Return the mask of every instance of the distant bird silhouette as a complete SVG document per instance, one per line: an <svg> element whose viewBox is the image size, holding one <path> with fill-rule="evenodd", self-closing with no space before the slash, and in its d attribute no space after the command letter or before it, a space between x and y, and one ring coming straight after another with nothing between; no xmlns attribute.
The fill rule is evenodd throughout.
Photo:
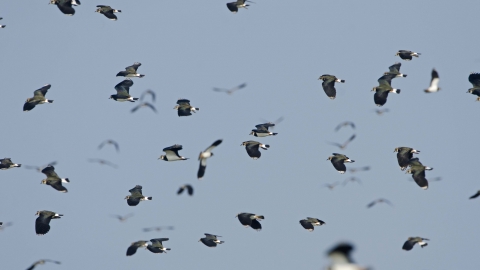
<svg viewBox="0 0 480 270"><path fill-rule="evenodd" d="M480 196L480 190L478 191L473 195L468 199L474 199Z"/></svg>
<svg viewBox="0 0 480 270"><path fill-rule="evenodd" d="M211 151L216 147L221 144L223 140L222 139L218 139L220 140L217 140L210 146L204 151L200 153L198 160L200 161L199 169L197 173L197 177L199 180L203 178L206 170L206 163L207 159L214 155L213 154Z"/></svg>
<svg viewBox="0 0 480 270"><path fill-rule="evenodd" d="M395 56L399 56L402 59L408 61L412 60L412 57L416 57L418 58L421 53L417 53L412 51L406 50L399 50L396 54Z"/></svg>
<svg viewBox="0 0 480 270"><path fill-rule="evenodd" d="M133 113L137 111L138 109L147 107L151 109L153 112L157 113L157 111L155 107L151 104L147 102L143 102L131 109L131 113Z"/></svg>
<svg viewBox="0 0 480 270"><path fill-rule="evenodd" d="M333 142L329 142L330 145L334 145L338 147L343 150L344 149L346 148L349 143L355 139L356 135L357 134L353 134L347 141L342 144Z"/></svg>
<svg viewBox="0 0 480 270"><path fill-rule="evenodd" d="M175 228L172 226L157 226L155 227L144 228L143 230L144 232L157 231L168 230L172 230Z"/></svg>
<svg viewBox="0 0 480 270"><path fill-rule="evenodd" d="M412 249L413 249L414 245L418 243L422 248L428 245L425 241L429 241L429 239L420 237L408 237L408 239L404 244L402 248L404 250L408 251Z"/></svg>
<svg viewBox="0 0 480 270"><path fill-rule="evenodd" d="M420 151L409 147L398 147L394 149L394 152L397 152L397 160L401 170L403 171L404 170L408 167L410 161L413 157L413 154L417 154L421 152Z"/></svg>
<svg viewBox="0 0 480 270"><path fill-rule="evenodd" d="M28 268L27 270L32 270L38 265L42 265L46 263L47 262L49 262L57 264L61 264L61 262L47 259L42 259L37 261Z"/></svg>
<svg viewBox="0 0 480 270"><path fill-rule="evenodd" d="M126 220L134 215L133 213L130 213L123 216L119 215L112 215L112 217L114 217L120 221L121 222L127 221Z"/></svg>
<svg viewBox="0 0 480 270"><path fill-rule="evenodd" d="M346 122L343 122L337 125L335 129L335 133L336 132L342 128L343 127L349 126L353 129L355 129L355 124L353 122L349 121L344 121Z"/></svg>
<svg viewBox="0 0 480 270"><path fill-rule="evenodd" d="M419 160L418 158L411 158L409 162L409 169L405 172L412 175L412 177L417 184L419 186L424 190L428 189L428 182L426 178L425 177L425 170L432 170L434 169L427 166L424 166Z"/></svg>
<svg viewBox="0 0 480 270"><path fill-rule="evenodd" d="M2 231L7 227L9 227L13 225L13 224L12 222L8 222L4 223L5 222L0 222L0 231Z"/></svg>
<svg viewBox="0 0 480 270"><path fill-rule="evenodd" d="M324 184L324 187L326 187L330 189L331 190L333 190L339 183L337 182L335 182L331 184L330 183L326 184Z"/></svg>
<svg viewBox="0 0 480 270"><path fill-rule="evenodd" d="M433 68L431 75L431 80L429 88L425 89L424 92L429 93L437 92L442 89L438 86L439 82L439 77L438 72L434 69Z"/></svg>
<svg viewBox="0 0 480 270"><path fill-rule="evenodd" d="M385 113L390 111L389 110L388 108L383 108L385 109L376 109L375 111L377 115L381 116Z"/></svg>
<svg viewBox="0 0 480 270"><path fill-rule="evenodd" d="M121 12L121 10L117 10L112 8L109 6L101 5L97 5L97 9L98 10L94 11L102 14L109 19L112 20L116 21L117 20L117 16L113 13L117 13Z"/></svg>
<svg viewBox="0 0 480 270"><path fill-rule="evenodd" d="M370 170L370 166L363 166L365 167L353 168L349 168L348 171L352 173L354 173L362 171L368 171Z"/></svg>
<svg viewBox="0 0 480 270"><path fill-rule="evenodd" d="M274 133L268 130L270 128L274 129L272 128L276 125L273 123L268 122L268 123L259 124L255 126L256 128L257 129L253 129L249 135L254 135L255 137L259 137L274 136L278 134L279 133Z"/></svg>
<svg viewBox="0 0 480 270"><path fill-rule="evenodd" d="M118 166L109 161L102 159L94 159L92 158L88 160L89 162L94 163L99 163L101 165L107 165L114 168L118 168L116 167Z"/></svg>
<svg viewBox="0 0 480 270"><path fill-rule="evenodd" d="M79 0L50 0L50 4L56 4L60 11L66 15L72 16L75 14L75 10L73 9L72 5L76 6L81 4Z"/></svg>
<svg viewBox="0 0 480 270"><path fill-rule="evenodd" d="M119 102L126 102L124 101L134 102L138 100L139 98L132 97L129 93L130 87L132 87L134 83L131 79L128 78L119 83L114 87L117 92L117 94L111 95L109 99L112 99Z"/></svg>
<svg viewBox="0 0 480 270"><path fill-rule="evenodd" d="M156 95L154 91L149 89L150 90L146 90L141 94L140 99L142 102L143 100L146 95L150 95L153 103L154 102L156 101Z"/></svg>
<svg viewBox="0 0 480 270"><path fill-rule="evenodd" d="M213 91L220 92L224 92L230 95L239 90L244 88L248 84L244 83L242 84L241 84L233 88L228 89L218 88L213 88Z"/></svg>
<svg viewBox="0 0 480 270"><path fill-rule="evenodd" d="M344 180L342 185L344 186L349 183L352 182L356 182L360 185L362 185L362 181L359 178L355 177L349 177L351 178L346 178L348 179Z"/></svg>
<svg viewBox="0 0 480 270"><path fill-rule="evenodd" d="M182 145L176 144L175 145L164 148L163 147L163 151L167 154L163 155L161 155L158 159L171 162L172 161L176 161L185 160L189 159L179 155L178 151L182 150L183 149Z"/></svg>
<svg viewBox="0 0 480 270"><path fill-rule="evenodd" d="M238 0L235 2L231 2L226 4L228 9L233 13L237 13L238 12L238 8L243 8L248 9L246 8L250 5L244 3L249 2L254 3L248 0Z"/></svg>
<svg viewBox="0 0 480 270"><path fill-rule="evenodd" d="M102 149L104 145L108 145L106 144L112 145L114 146L117 152L119 152L119 145L116 141L109 139L104 141L98 146L98 150Z"/></svg>
<svg viewBox="0 0 480 270"><path fill-rule="evenodd" d="M186 184L182 186L178 189L177 194L178 195L182 194L185 191L183 190L187 190L187 193L191 196L193 195L194 191L193 187L191 185L187 184Z"/></svg>
<svg viewBox="0 0 480 270"><path fill-rule="evenodd" d="M371 208L372 207L378 203L385 203L393 207L393 205L389 200L382 198L378 198L380 199L377 199L371 202L367 205L367 208Z"/></svg>
<svg viewBox="0 0 480 270"><path fill-rule="evenodd" d="M116 76L130 77L134 77L143 78L145 75L137 73L137 70L142 64L138 62L135 62L134 64L125 68L125 71L122 71L118 72Z"/></svg>
<svg viewBox="0 0 480 270"><path fill-rule="evenodd" d="M0 28L5 28L7 26L5 25L0 25ZM0 20L4 19L0 17Z"/></svg>

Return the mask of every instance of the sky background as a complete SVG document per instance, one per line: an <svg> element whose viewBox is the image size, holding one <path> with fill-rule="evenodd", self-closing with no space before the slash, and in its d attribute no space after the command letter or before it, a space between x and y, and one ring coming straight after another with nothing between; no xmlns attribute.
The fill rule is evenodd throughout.
<svg viewBox="0 0 480 270"><path fill-rule="evenodd" d="M477 20L478 1L340 1L258 1L249 8L232 15L222 1L83 1L72 18L61 13L56 6L44 1L5 1L0 4L0 16L7 27L0 30L2 96L0 103L2 118L0 157L11 157L14 163L40 166L57 160L56 173L70 179L67 195L39 183L45 175L21 167L0 172L0 221L14 223L0 233L0 251L3 269L25 269L36 260L46 258L62 261L62 265L44 265L40 269L126 269L154 267L169 269L295 269L300 267L322 269L330 263L324 252L340 241L352 242L356 247L353 257L359 264L380 269L468 269L479 264L480 200L468 200L480 187L476 169L478 148L475 138L479 131L477 120L480 105L470 93L469 72L479 71L478 37L472 30ZM135 78L130 93L137 98L147 88L156 91L158 115L145 108L133 114L129 111L137 104L108 100L120 78L115 74L138 60L143 78ZM429 190L422 190L398 167L394 148L406 145L422 151L418 156L423 164L435 168L427 173L427 179L441 177L442 181L430 181ZM388 67L398 61L402 63L401 72L409 76L393 80L393 86L402 90L400 95L391 94L385 107L391 111L378 117L371 90ZM132 258L124 255L131 242L161 237L171 238L164 246L173 249L167 254L155 254L140 249ZM335 151L357 160L347 168L372 166L369 172L339 174L327 159ZM34 234L35 212L49 209L65 216L51 222L51 231L42 237ZM23 113L23 102L47 82L52 85L46 97L55 101ZM247 134L263 119L273 121L283 116L284 120L275 127L276 137L256 138ZM219 138L224 140L208 161L205 178L197 180L198 154ZM234 216L241 211L265 215L261 233L242 226ZM331 101L325 94L317 77L329 73L347 81L337 85L337 98ZM251 160L240 143L253 139L270 145L259 160ZM181 144L187 161L169 162L158 160L164 147ZM154 199L130 208L124 198L136 184L143 186L143 194ZM177 98L187 98L200 111L192 116L179 118L174 108ZM428 247L407 252L400 249L409 235L431 238ZM221 235L225 243L212 250L197 241L207 233ZM122 10L115 22L94 11L99 3ZM429 85L432 67L439 71L441 92L431 94L422 92ZM327 224L308 233L298 222L307 216L321 219ZM394 56L400 48L423 54L409 62ZM189 182L196 188L193 197L175 195L178 187ZM231 95L212 91L213 87L231 88L246 81L247 87ZM324 184L343 181L354 175L364 184L352 183L329 190ZM346 141L354 132L358 136L344 151L326 143ZM109 145L98 151L97 146L108 138L120 143L120 154ZM88 162L88 158L102 158L117 164L119 169ZM172 231L142 232L142 228L161 225L175 226ZM368 202L381 197L389 199L395 207L382 204L366 209ZM357 129L346 128L334 133L335 125L347 120L355 122ZM133 217L121 223L110 215L134 213Z"/></svg>

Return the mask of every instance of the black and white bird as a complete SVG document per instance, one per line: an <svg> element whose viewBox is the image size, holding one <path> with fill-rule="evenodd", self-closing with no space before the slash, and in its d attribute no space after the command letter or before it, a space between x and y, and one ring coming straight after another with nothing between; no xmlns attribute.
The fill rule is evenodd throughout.
<svg viewBox="0 0 480 270"><path fill-rule="evenodd" d="M32 270L38 265L43 265L47 262L49 262L57 264L61 264L61 262L47 259L41 259L43 260L39 260L34 263L28 268L26 269L28 270Z"/></svg>
<svg viewBox="0 0 480 270"><path fill-rule="evenodd" d="M334 145L338 147L343 150L344 149L346 148L349 143L355 139L356 135L357 134L353 134L347 141L342 144L333 142L329 142L329 144Z"/></svg>
<svg viewBox="0 0 480 270"><path fill-rule="evenodd" d="M389 67L389 71L384 73L384 75L388 75L391 74L396 76L394 77L407 77L407 74L404 74L400 73L400 71L401 63L397 62L396 63L390 66Z"/></svg>
<svg viewBox="0 0 480 270"><path fill-rule="evenodd" d="M211 151L216 147L221 144L223 140L222 139L218 139L220 140L217 140L210 146L204 151L199 154L199 158L198 159L200 162L199 169L197 173L197 177L199 180L203 178L205 173L206 167L206 163L207 159L214 155L213 154Z"/></svg>
<svg viewBox="0 0 480 270"><path fill-rule="evenodd" d="M340 174L344 174L346 170L345 162L350 163L356 162L355 161L350 159L346 156L342 154L334 153L326 160L330 160L334 167Z"/></svg>
<svg viewBox="0 0 480 270"><path fill-rule="evenodd" d="M409 162L409 169L405 172L408 174L412 174L413 179L417 184L419 186L424 190L428 189L428 182L426 178L425 177L425 170L433 170L433 168L426 166L425 166L420 162L418 158L411 158Z"/></svg>
<svg viewBox="0 0 480 270"><path fill-rule="evenodd" d="M406 50L399 50L396 54L395 56L399 56L402 59L408 61L412 60L412 57L416 57L418 58L421 53L417 53L412 51Z"/></svg>
<svg viewBox="0 0 480 270"><path fill-rule="evenodd" d="M234 92L239 90L245 87L246 87L246 85L248 84L245 83L241 84L233 88L228 89L218 88L213 88L213 91L219 92L223 92L228 94L230 95L234 93Z"/></svg>
<svg viewBox="0 0 480 270"><path fill-rule="evenodd" d="M311 232L314 231L314 226L320 226L326 224L325 222L319 219L310 217L305 218L307 219L303 219L299 221L303 228Z"/></svg>
<svg viewBox="0 0 480 270"><path fill-rule="evenodd" d="M477 97L476 101L480 101L480 73L471 73L468 78L469 82L471 83L473 87L468 90L467 93L470 93L474 95L477 95Z"/></svg>
<svg viewBox="0 0 480 270"><path fill-rule="evenodd" d="M141 78L145 76L145 75L137 73L137 70L142 64L138 62L135 62L134 64L125 68L125 71L122 71L118 72L116 76L131 77L136 77Z"/></svg>
<svg viewBox="0 0 480 270"><path fill-rule="evenodd" d="M228 9L233 13L237 13L238 12L238 8L243 8L248 9L246 8L251 5L246 4L244 3L249 2L254 3L248 0L238 0L235 2L231 2L226 4Z"/></svg>
<svg viewBox="0 0 480 270"><path fill-rule="evenodd" d="M127 204L130 206L135 206L139 204L141 202L139 201L152 200L152 197L143 196L142 191L142 186L138 185L135 186L135 187L129 190L129 192L132 194L125 197L126 201L127 199Z"/></svg>
<svg viewBox="0 0 480 270"><path fill-rule="evenodd" d="M50 4L56 4L60 11L66 15L73 16L75 13L75 11L72 6L77 6L81 4L79 0L50 0Z"/></svg>
<svg viewBox="0 0 480 270"><path fill-rule="evenodd" d="M413 157L413 154L417 154L421 152L420 151L409 147L398 147L393 150L397 153L397 160L401 170L403 171L404 170L408 167L410 161Z"/></svg>
<svg viewBox="0 0 480 270"><path fill-rule="evenodd" d="M222 237L221 236L205 233L205 235L206 237L200 239L199 242L201 242L207 246L210 247L216 247L218 243L219 244L223 244L225 242L223 241L218 240L218 237Z"/></svg>
<svg viewBox="0 0 480 270"><path fill-rule="evenodd" d="M242 143L241 146L245 146L245 148L247 152L248 155L255 160L261 157L261 152L259 151L259 147L267 151L270 146L267 144L263 144L259 142L250 140Z"/></svg>
<svg viewBox="0 0 480 270"><path fill-rule="evenodd" d="M397 76L393 74L386 74L388 75L384 75L378 79L379 86L372 88L374 89L371 90L375 92L374 97L374 101L377 106L382 106L387 102L388 94L390 93L394 93L398 94L402 91L400 89L396 89L391 86L391 80Z"/></svg>
<svg viewBox="0 0 480 270"><path fill-rule="evenodd" d="M264 216L262 215L258 215L250 213L244 213L244 212L236 215L236 216L242 225L246 227L250 227L255 230L259 231L263 228L262 227L259 221L264 219Z"/></svg>
<svg viewBox="0 0 480 270"><path fill-rule="evenodd" d="M5 25L0 25L0 28L5 28L7 26ZM4 19L0 17L0 20Z"/></svg>
<svg viewBox="0 0 480 270"><path fill-rule="evenodd" d="M20 167L21 167L21 164L12 163L11 158L2 158L4 159L0 159L0 169L2 170L6 170L11 168Z"/></svg>
<svg viewBox="0 0 480 270"><path fill-rule="evenodd" d="M49 185L56 190L65 193L69 191L61 184L64 183L68 183L71 181L67 178L60 178L55 171L55 168L52 166L48 166L41 171L41 172L47 176L47 178L41 181L41 184Z"/></svg>
<svg viewBox="0 0 480 270"><path fill-rule="evenodd" d="M382 198L378 198L380 199L377 199L371 202L367 205L367 208L371 208L372 207L378 203L385 203L393 207L393 205L389 200Z"/></svg>
<svg viewBox="0 0 480 270"><path fill-rule="evenodd" d="M274 136L278 134L279 133L274 133L270 131L269 132L269 127L273 127L272 128L276 125L273 123L269 122L267 123L259 124L255 126L256 128L257 129L253 129L249 135L254 135L255 137L259 137Z"/></svg>
<svg viewBox="0 0 480 270"><path fill-rule="evenodd" d="M189 159L182 156L180 156L177 152L183 149L182 145L176 144L175 145L164 148L163 150L166 154L165 155L161 155L158 159L166 161L173 161L186 160Z"/></svg>
<svg viewBox="0 0 480 270"><path fill-rule="evenodd" d="M153 244L149 244L147 245L147 249L153 253L167 253L166 251L172 250L169 248L165 248L162 243L162 242L167 241L170 239L168 238L154 238L156 239L152 239L149 241Z"/></svg>
<svg viewBox="0 0 480 270"><path fill-rule="evenodd" d="M328 251L328 257L331 259L332 263L326 270L367 270L371 268L362 267L355 263L351 257L351 253L354 249L353 244L345 243L338 244Z"/></svg>
<svg viewBox="0 0 480 270"><path fill-rule="evenodd" d="M191 111L192 112L196 113L197 110L199 110L199 108L194 107L190 105L190 100L186 99L178 99L177 101L177 105L173 108L176 109L178 111L178 115L179 117L184 116L188 116L192 115Z"/></svg>
<svg viewBox="0 0 480 270"><path fill-rule="evenodd" d="M38 216L35 223L35 230L37 235L43 235L49 232L50 228L49 222L53 219L57 219L61 218L64 214L60 214L50 211L45 210L41 211L37 211L36 215L38 215Z"/></svg>
<svg viewBox="0 0 480 270"><path fill-rule="evenodd" d="M112 217L114 217L120 221L121 222L125 222L128 218L133 217L134 214L132 213L127 214L122 216L123 215L112 215Z"/></svg>
<svg viewBox="0 0 480 270"><path fill-rule="evenodd" d="M113 145L115 148L118 154L119 150L119 146L118 142L115 141L111 139L109 139L104 141L98 146L98 150L102 149L105 145Z"/></svg>
<svg viewBox="0 0 480 270"><path fill-rule="evenodd" d="M117 92L117 94L115 95L111 95L110 98L116 101L123 102L125 101L134 102L140 98L135 98L130 95L129 93L130 87L134 84L132 80L127 78L128 79L126 79L119 83L114 87Z"/></svg>
<svg viewBox="0 0 480 270"><path fill-rule="evenodd" d="M336 76L332 75L325 74L321 76L320 76L318 80L322 80L322 87L328 97L333 100L336 96L335 82L344 83L345 83L345 80L339 79Z"/></svg>
<svg viewBox="0 0 480 270"><path fill-rule="evenodd" d="M47 103L53 103L53 100L49 100L45 98L45 96L48 91L51 87L51 84L47 84L42 87L41 88L34 91L34 96L30 98L27 98L23 107L23 111L29 111L33 109L37 105Z"/></svg>
<svg viewBox="0 0 480 270"><path fill-rule="evenodd" d="M356 127L354 123L350 121L345 121L339 124L335 127L335 132L337 132L343 127L349 126L353 129L357 128Z"/></svg>
<svg viewBox="0 0 480 270"><path fill-rule="evenodd" d="M146 107L150 108L153 112L157 113L157 110L156 109L151 103L147 102L143 102L131 109L131 113L133 113L137 111L138 109L142 108L146 108Z"/></svg>
<svg viewBox="0 0 480 270"><path fill-rule="evenodd" d="M414 244L419 244L422 248L428 245L429 244L424 241L429 241L429 239L420 237L408 237L407 241L406 241L402 247L402 249L408 251L412 249L416 245Z"/></svg>
<svg viewBox="0 0 480 270"><path fill-rule="evenodd" d="M182 186L178 189L177 194L178 195L182 194L186 189L188 194L188 195L193 196L194 190L192 186L188 184L186 184Z"/></svg>
<svg viewBox="0 0 480 270"><path fill-rule="evenodd" d="M439 77L438 72L434 69L432 69L430 86L426 89L425 88L424 92L429 93L437 92L442 89L438 86L439 82Z"/></svg>
<svg viewBox="0 0 480 270"><path fill-rule="evenodd" d="M116 21L117 20L117 16L113 13L121 13L121 10L117 10L112 8L109 6L101 5L97 5L97 8L95 12L97 12L102 14L109 19L112 20Z"/></svg>
<svg viewBox="0 0 480 270"><path fill-rule="evenodd" d="M131 256L135 254L138 248L143 247L147 247L148 245L148 241L147 241L142 240L131 243L131 244L128 248L126 252L126 256Z"/></svg>

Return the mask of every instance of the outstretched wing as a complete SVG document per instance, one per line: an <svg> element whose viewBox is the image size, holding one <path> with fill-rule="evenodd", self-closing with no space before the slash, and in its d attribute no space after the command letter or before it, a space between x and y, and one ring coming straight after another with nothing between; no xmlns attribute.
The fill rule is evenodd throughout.
<svg viewBox="0 0 480 270"><path fill-rule="evenodd" d="M480 89L480 73L471 73L468 78L470 82L475 87L479 87Z"/></svg>
<svg viewBox="0 0 480 270"><path fill-rule="evenodd" d="M129 88L133 85L133 81L130 79L126 79L116 85L114 88L116 89L117 93L117 95L122 96L128 96L129 94Z"/></svg>
<svg viewBox="0 0 480 270"><path fill-rule="evenodd" d="M45 167L41 172L45 174L48 178L59 178L57 174L54 170L55 168L53 166L49 165L50 166Z"/></svg>
<svg viewBox="0 0 480 270"><path fill-rule="evenodd" d="M51 85L49 84L47 84L41 88L34 91L34 97L42 97L42 98L46 95L47 91L51 88Z"/></svg>

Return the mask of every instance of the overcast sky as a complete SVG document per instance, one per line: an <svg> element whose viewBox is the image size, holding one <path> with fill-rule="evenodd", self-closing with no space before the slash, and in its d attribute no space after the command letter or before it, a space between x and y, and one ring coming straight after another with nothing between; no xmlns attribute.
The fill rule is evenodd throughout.
<svg viewBox="0 0 480 270"><path fill-rule="evenodd" d="M479 1L318 1L258 1L233 15L222 1L83 1L72 18L63 14L46 0L30 1L5 1L0 4L0 16L7 27L0 30L2 96L0 103L2 118L0 157L11 157L14 163L39 166L57 160L56 173L70 179L66 195L40 183L45 175L21 167L0 172L0 221L14 223L0 233L0 252L3 269L24 269L40 258L60 260L62 265L46 265L40 269L125 269L159 267L166 269L322 269L330 263L324 252L340 241L349 241L357 246L353 256L359 264L380 269L467 269L479 264L479 200L468 200L480 187L478 176L478 115L480 105L470 93L469 72L480 72L479 37L472 29L478 24ZM147 88L157 92L156 114L146 108L130 114L135 104L108 100L120 78L114 75L138 60L143 78L135 78L130 93L137 98ZM420 150L420 162L435 169L426 173L428 180L440 176L442 181L430 181L429 190L422 190L398 167L394 148L405 145ZM401 71L409 77L394 79L393 86L402 90L400 95L391 94L385 107L391 111L378 117L371 90L388 67L398 61L402 63ZM166 254L154 254L142 249L130 258L124 255L131 242L161 237L171 238L164 246L173 249ZM333 152L340 152L357 161L347 167L372 166L369 172L339 174L327 159ZM49 209L65 216L51 222L51 231L43 236L34 235L35 212ZM22 112L23 102L47 82L52 85L46 97L55 103L41 105L29 112ZM204 179L197 181L198 154L219 138L224 140L209 161ZM274 121L283 115L284 121L275 126L276 137L256 138L247 134L264 119ZM243 227L234 216L241 211L265 215L262 232ZM331 101L325 94L317 77L329 73L347 81L337 85L337 98ZM184 147L180 154L191 159L172 163L158 160L163 148L178 143ZM250 139L271 145L258 161L250 159L241 143ZM143 185L143 194L154 198L131 208L123 199L136 184ZM177 98L188 98L199 111L192 116L179 118L174 108ZM404 251L400 248L410 235L431 238L428 247ZM93 11L99 3L122 10L115 22ZM206 233L221 235L225 243L213 249L197 242ZM422 92L429 85L432 67L439 71L441 92L431 94ZM308 233L298 222L307 216L321 219L327 224ZM423 54L408 63L393 55L402 48ZM176 196L177 187L189 182L195 189L194 197ZM246 81L247 87L231 95L212 91L213 87L231 88ZM363 184L352 183L330 190L323 185L343 181L355 175ZM344 151L327 143L346 140L354 133L358 136ZM120 154L109 145L98 151L97 146L106 138L120 142ZM170 224L175 230L144 233L142 228ZM102 158L118 165L118 169L87 162L89 158ZM382 204L366 209L368 202L381 197L389 199L395 207ZM334 133L335 126L345 120L356 122L356 130L346 127ZM135 213L123 224L110 215Z"/></svg>

